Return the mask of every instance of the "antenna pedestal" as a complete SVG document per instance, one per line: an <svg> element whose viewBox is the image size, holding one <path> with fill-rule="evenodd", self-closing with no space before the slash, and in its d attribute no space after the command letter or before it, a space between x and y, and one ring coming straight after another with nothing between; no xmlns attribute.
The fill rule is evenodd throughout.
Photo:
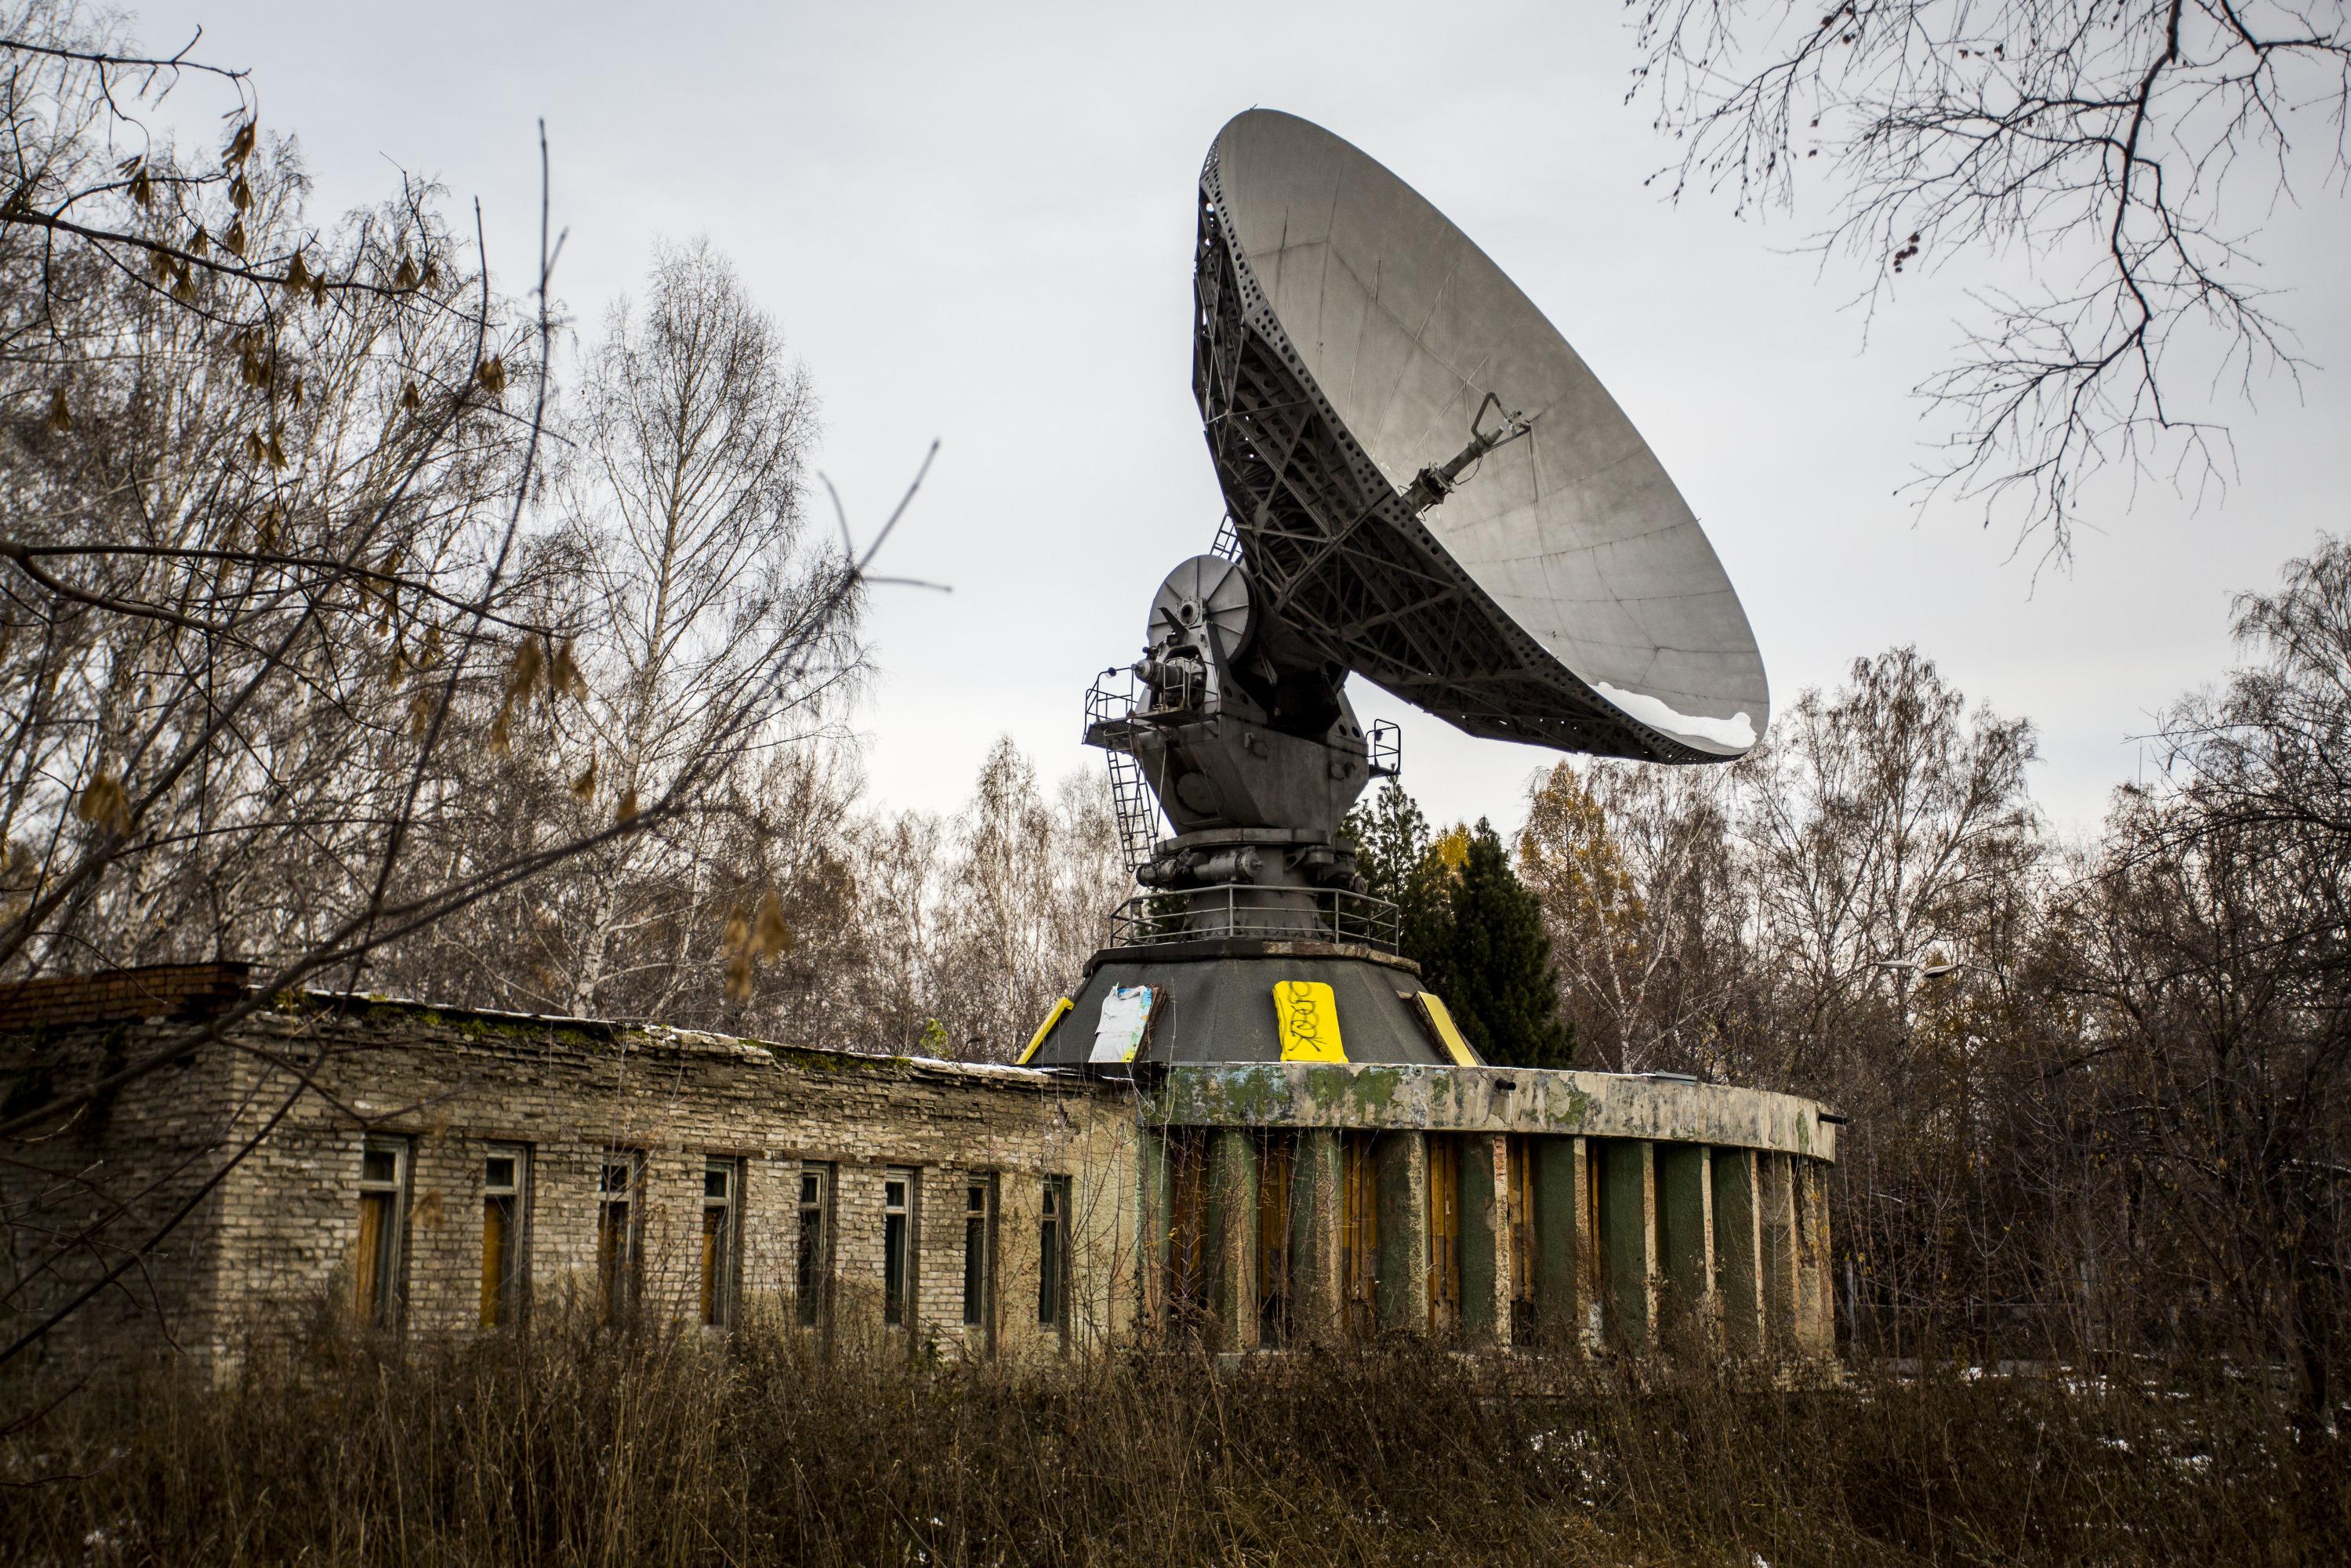
<svg viewBox="0 0 2351 1568"><path fill-rule="evenodd" d="M1123 835L1134 844L1136 880L1146 891L1120 918L1154 921L1153 932L1168 936L1338 939L1342 904L1370 904L1351 849L1339 842L1338 826L1374 773L1371 749L1341 686L1344 671L1289 657L1264 617L1255 614L1248 575L1237 562L1201 555L1178 565L1154 598L1145 656L1126 670L1108 670L1089 695L1086 743L1127 757L1176 833L1165 840L1123 823ZM1366 938L1377 923L1364 908L1351 908L1352 925Z"/></svg>
<svg viewBox="0 0 2351 1568"><path fill-rule="evenodd" d="M1113 753L1114 779L1127 761L1176 831L1164 839L1122 800L1122 827L1141 890L1113 915L1109 944L1090 961L1071 1019L1098 1020L1113 988L1149 988L1153 998L1144 1043L1099 1042L1083 1025L1057 1027L1031 1060L1040 1066L1284 1061L1275 987L1327 986L1334 1018L1344 1018L1342 1060L1364 1062L1443 1062L1412 999L1421 991L1416 966L1396 955L1398 918L1395 904L1370 895L1337 829L1371 779L1395 771L1393 736L1367 737L1341 689L1344 669L1301 656L1255 609L1247 573L1234 561L1204 555L1180 564L1155 597L1146 654L1132 667L1106 672L1089 695L1085 741Z"/></svg>

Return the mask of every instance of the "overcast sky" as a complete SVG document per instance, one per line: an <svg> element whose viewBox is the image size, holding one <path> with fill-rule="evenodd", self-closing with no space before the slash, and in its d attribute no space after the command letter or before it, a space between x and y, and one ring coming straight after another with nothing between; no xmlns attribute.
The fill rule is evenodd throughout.
<svg viewBox="0 0 2351 1568"><path fill-rule="evenodd" d="M1709 200L1668 206L1642 180L1667 157L1644 106L1624 103L1633 42L1615 5L1180 5L407 4L329 7L176 0L139 13L150 46L174 47L200 22L207 57L255 69L266 126L300 135L325 213L379 197L407 168L485 205L493 267L516 289L528 281L538 199L534 120L548 122L557 222L569 231L555 293L586 326L642 274L654 239L705 235L733 259L810 371L825 406L819 460L863 528L881 519L934 436L943 450L887 566L954 584L952 596L885 591L870 622L878 675L858 716L872 795L893 805L954 807L992 740L1009 732L1050 777L1100 762L1078 744L1081 694L1097 669L1134 656L1150 593L1170 565L1208 545L1221 506L1188 390L1190 258L1198 163L1224 120L1256 104L1314 119L1397 171L1489 251L1573 342L1650 441L1707 528L1750 612L1776 699L1837 680L1854 656L1914 642L1972 697L2041 726L2036 794L2061 827L2094 822L2160 706L2227 668L2229 595L2265 585L2322 530L2342 531L2351 381L2323 370L2236 415L2237 482L2199 509L2158 485L2110 495L2065 568L1963 511L1917 512L1893 493L1920 460L1919 410L1906 390L1938 361L1976 270L1918 278L1863 339L1850 268L1801 254L1807 216L1754 225ZM2262 218L2262 277L2319 366L2351 362L2351 313L2339 280L2351 220L2341 199L2319 190ZM1356 682L1359 709L1403 724L1406 783L1436 816L1514 822L1542 752L1466 737Z"/></svg>

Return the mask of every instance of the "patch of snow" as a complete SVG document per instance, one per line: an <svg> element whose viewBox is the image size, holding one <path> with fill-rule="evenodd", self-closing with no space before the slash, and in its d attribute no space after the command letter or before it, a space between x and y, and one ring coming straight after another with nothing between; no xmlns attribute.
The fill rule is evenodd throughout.
<svg viewBox="0 0 2351 1568"><path fill-rule="evenodd" d="M1640 722L1685 741L1703 741L1714 746L1731 747L1742 752L1755 746L1758 734L1751 716L1743 710L1726 719L1682 714L1662 700L1645 694L1628 691L1602 681L1593 683L1594 689L1610 703Z"/></svg>

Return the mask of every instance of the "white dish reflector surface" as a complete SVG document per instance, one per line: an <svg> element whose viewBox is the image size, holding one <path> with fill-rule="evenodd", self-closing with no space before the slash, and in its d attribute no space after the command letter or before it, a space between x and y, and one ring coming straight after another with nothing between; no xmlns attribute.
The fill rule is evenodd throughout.
<svg viewBox="0 0 2351 1568"><path fill-rule="evenodd" d="M1401 492L1422 468L1451 460L1468 442L1472 419L1489 392L1532 423L1531 434L1488 455L1421 521L1468 578L1550 655L1631 720L1707 754L1732 758L1751 747L1770 718L1768 682L1745 612L1701 527L1633 424L1558 330L1481 250L1408 185L1346 141L1290 114L1251 110L1223 128L1216 152L1228 234L1315 383L1380 472Z"/></svg>

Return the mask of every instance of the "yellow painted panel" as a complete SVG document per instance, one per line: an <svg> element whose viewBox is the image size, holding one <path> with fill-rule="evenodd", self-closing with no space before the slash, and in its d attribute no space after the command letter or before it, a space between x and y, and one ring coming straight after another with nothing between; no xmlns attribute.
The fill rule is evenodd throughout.
<svg viewBox="0 0 2351 1568"><path fill-rule="evenodd" d="M1477 1067L1483 1064L1464 1040L1440 997L1430 991L1420 991L1411 998L1445 1052L1456 1066Z"/></svg>
<svg viewBox="0 0 2351 1568"><path fill-rule="evenodd" d="M1332 988L1328 983L1309 981L1283 981L1272 988L1281 1045L1280 1059L1286 1061L1346 1062Z"/></svg>
<svg viewBox="0 0 2351 1568"><path fill-rule="evenodd" d="M1063 1016L1073 1008L1072 1000L1065 997L1058 1000L1015 1063L1024 1065L1029 1062Z"/></svg>

